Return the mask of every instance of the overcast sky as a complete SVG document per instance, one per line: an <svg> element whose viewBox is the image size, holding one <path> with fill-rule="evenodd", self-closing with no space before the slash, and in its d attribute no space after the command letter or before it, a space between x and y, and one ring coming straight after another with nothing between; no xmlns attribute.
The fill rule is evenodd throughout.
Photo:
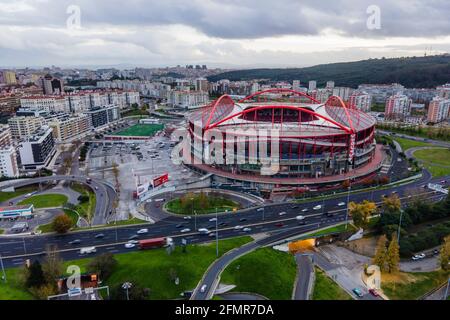
<svg viewBox="0 0 450 320"><path fill-rule="evenodd" d="M0 0L0 66L90 66L113 65L138 66L171 66L179 64L205 64L222 67L263 67L308 66L323 63L358 60L378 57L417 56L450 52L450 1L446 0L275 0L82 0ZM376 5L380 10L380 29L367 28L367 20L378 21L371 19L374 11L366 12L370 5ZM80 11L80 24L78 29L76 9Z"/></svg>

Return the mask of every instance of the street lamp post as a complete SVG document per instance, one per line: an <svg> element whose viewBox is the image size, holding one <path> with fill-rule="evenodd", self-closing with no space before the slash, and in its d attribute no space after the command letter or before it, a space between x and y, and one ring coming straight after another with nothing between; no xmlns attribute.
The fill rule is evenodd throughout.
<svg viewBox="0 0 450 320"><path fill-rule="evenodd" d="M443 300L446 300L448 295L450 283L450 278L448 278L448 280L444 296L443 295Z"/></svg>
<svg viewBox="0 0 450 320"><path fill-rule="evenodd" d="M399 245L400 233L401 225L402 221L403 211L404 210L400 209L400 216L398 229L397 236L397 242Z"/></svg>
<svg viewBox="0 0 450 320"><path fill-rule="evenodd" d="M124 282L126 283L123 283L122 287L125 291L126 289L126 295L128 301L129 299L129 290L132 286L133 285L129 282Z"/></svg>
<svg viewBox="0 0 450 320"><path fill-rule="evenodd" d="M219 254L219 250L218 233L218 216L217 207L216 209L216 255L218 258Z"/></svg>
<svg viewBox="0 0 450 320"><path fill-rule="evenodd" d="M2 270L3 276L3 280L6 284L7 281L6 274L3 263L3 259L0 253L0 263Z"/></svg>

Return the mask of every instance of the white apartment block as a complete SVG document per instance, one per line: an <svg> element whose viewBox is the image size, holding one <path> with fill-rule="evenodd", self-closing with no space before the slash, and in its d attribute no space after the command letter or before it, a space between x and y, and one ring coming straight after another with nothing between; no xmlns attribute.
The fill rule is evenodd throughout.
<svg viewBox="0 0 450 320"><path fill-rule="evenodd" d="M20 99L21 106L23 109L38 110L49 112L70 112L70 107L65 98L61 96L34 96L32 97L27 97Z"/></svg>
<svg viewBox="0 0 450 320"><path fill-rule="evenodd" d="M53 129L53 133L54 139L60 142L66 142L74 138L80 137L84 135L90 131L90 117L86 114L80 114L78 115L64 118L62 119L54 119L48 122L48 126Z"/></svg>
<svg viewBox="0 0 450 320"><path fill-rule="evenodd" d="M411 100L405 95L393 95L387 99L385 109L385 115L386 117L393 116L406 116L410 114L410 112Z"/></svg>
<svg viewBox="0 0 450 320"><path fill-rule="evenodd" d="M371 95L364 92L354 92L349 98L349 107L351 108L360 110L364 112L369 112L371 109L372 99Z"/></svg>
<svg viewBox="0 0 450 320"><path fill-rule="evenodd" d="M313 80L311 80L310 82L309 80L308 87L308 91L311 92L317 88L317 81Z"/></svg>
<svg viewBox="0 0 450 320"><path fill-rule="evenodd" d="M448 83L441 86L438 86L436 89L439 96L440 97L446 99L450 99L450 83Z"/></svg>
<svg viewBox="0 0 450 320"><path fill-rule="evenodd" d="M353 92L353 89L348 87L334 87L333 90L333 95L335 96L339 96L342 100L347 101L348 101L350 96Z"/></svg>
<svg viewBox="0 0 450 320"><path fill-rule="evenodd" d="M203 105L207 104L209 100L209 96L207 92L199 91L172 91L167 94L167 103L173 107L184 108L188 108L196 106Z"/></svg>
<svg viewBox="0 0 450 320"><path fill-rule="evenodd" d="M17 156L15 148L12 146L7 146L9 147L4 147L0 148L0 176L11 177L17 177L19 176L19 172L17 160Z"/></svg>
<svg viewBox="0 0 450 320"><path fill-rule="evenodd" d="M31 136L33 132L34 132L43 125L45 124L45 120L43 117L23 116L14 116L8 120L9 128L10 126L11 134L12 138L16 140L20 140L25 138Z"/></svg>

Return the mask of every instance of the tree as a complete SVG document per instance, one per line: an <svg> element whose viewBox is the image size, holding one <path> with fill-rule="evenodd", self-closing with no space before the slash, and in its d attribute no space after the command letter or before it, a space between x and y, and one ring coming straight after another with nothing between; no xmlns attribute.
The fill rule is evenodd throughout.
<svg viewBox="0 0 450 320"><path fill-rule="evenodd" d="M72 220L67 215L63 214L54 218L52 225L53 230L58 233L63 234L68 232L72 226Z"/></svg>
<svg viewBox="0 0 450 320"><path fill-rule="evenodd" d="M35 260L31 265L29 268L29 272L28 277L26 283L26 287L31 288L37 288L45 284L45 277L43 272L42 267L39 261Z"/></svg>
<svg viewBox="0 0 450 320"><path fill-rule="evenodd" d="M397 194L393 194L391 195L383 198L383 202L382 207L384 212L387 213L392 213L397 212L400 210L401 206L401 202Z"/></svg>
<svg viewBox="0 0 450 320"><path fill-rule="evenodd" d="M377 207L375 203L367 200L364 200L364 201L358 204L359 203L351 202L349 204L349 213L352 217L354 224L359 228L365 228L368 226L371 215L376 211Z"/></svg>
<svg viewBox="0 0 450 320"><path fill-rule="evenodd" d="M346 189L350 187L350 181L348 180L346 180L342 182L342 188Z"/></svg>
<svg viewBox="0 0 450 320"><path fill-rule="evenodd" d="M107 279L112 273L117 264L117 260L115 259L113 254L109 253L105 253L94 258L93 259L87 266L87 270L90 272L95 273L103 280Z"/></svg>
<svg viewBox="0 0 450 320"><path fill-rule="evenodd" d="M48 296L55 295L57 292L57 286L53 284L49 283L48 284L44 284L39 287L34 287L30 289L30 292L38 299L43 300L47 300Z"/></svg>
<svg viewBox="0 0 450 320"><path fill-rule="evenodd" d="M63 274L63 261L61 260L58 252L54 246L48 246L46 252L46 257L42 266L43 273L47 283L52 285L56 287L56 280L59 276Z"/></svg>
<svg viewBox="0 0 450 320"><path fill-rule="evenodd" d="M397 273L399 270L399 264L400 260L399 251L399 246L397 242L397 233L394 233L391 240L387 250L387 257L386 262L388 267L389 273Z"/></svg>
<svg viewBox="0 0 450 320"><path fill-rule="evenodd" d="M439 259L441 268L446 271L450 270L450 235L449 235L444 238L444 243L440 251L440 255Z"/></svg>
<svg viewBox="0 0 450 320"><path fill-rule="evenodd" d="M372 260L372 263L378 266L379 266L381 271L386 271L386 260L387 248L386 250L387 239L386 235L381 235L377 242L376 251L374 256Z"/></svg>

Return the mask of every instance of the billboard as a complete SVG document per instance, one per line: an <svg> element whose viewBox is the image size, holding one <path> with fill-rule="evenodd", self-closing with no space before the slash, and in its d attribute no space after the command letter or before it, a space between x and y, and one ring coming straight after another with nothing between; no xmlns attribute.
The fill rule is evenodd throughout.
<svg viewBox="0 0 450 320"><path fill-rule="evenodd" d="M169 181L168 173L167 173L154 179L153 180L153 187L155 188Z"/></svg>

